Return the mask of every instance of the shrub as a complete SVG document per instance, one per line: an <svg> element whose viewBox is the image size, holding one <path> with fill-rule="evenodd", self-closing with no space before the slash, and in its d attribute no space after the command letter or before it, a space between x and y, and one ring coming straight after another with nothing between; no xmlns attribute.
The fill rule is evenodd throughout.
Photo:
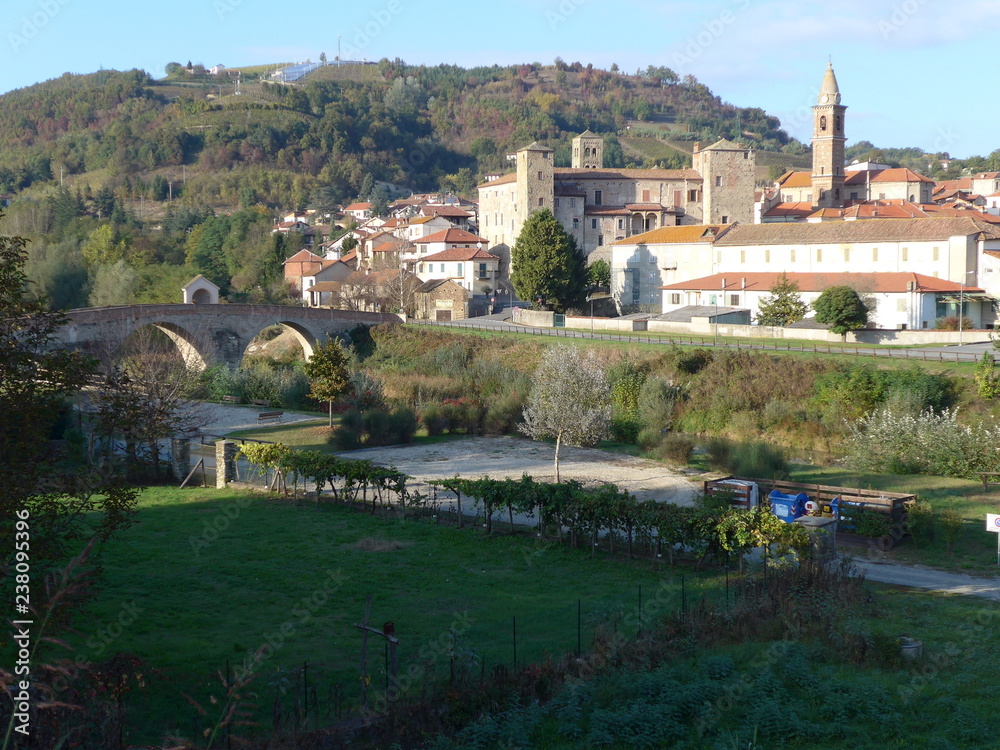
<svg viewBox="0 0 1000 750"><path fill-rule="evenodd" d="M713 355L710 350L701 348L695 349L685 349L680 351L677 355L674 364L675 368L680 372L691 375L701 372L713 360Z"/></svg>
<svg viewBox="0 0 1000 750"><path fill-rule="evenodd" d="M443 408L437 404L428 404L423 409L420 416L420 420L423 424L428 436L437 436L442 434L450 429L450 421Z"/></svg>
<svg viewBox="0 0 1000 750"><path fill-rule="evenodd" d="M933 542L935 537L935 517L933 505L926 501L917 501L909 507L908 516L908 526L909 532L914 540L924 540L928 542Z"/></svg>
<svg viewBox="0 0 1000 750"><path fill-rule="evenodd" d="M648 451L657 447L664 440L664 435L662 431L654 427L644 427L638 432L636 442L641 448Z"/></svg>
<svg viewBox="0 0 1000 750"><path fill-rule="evenodd" d="M736 443L720 438L714 438L708 442L709 465L714 469L741 476L775 479L785 479L789 474L787 462L780 448L760 441Z"/></svg>
<svg viewBox="0 0 1000 750"><path fill-rule="evenodd" d="M610 427L610 435L612 440L617 442L631 444L637 444L641 424L637 419L615 415L611 420Z"/></svg>
<svg viewBox="0 0 1000 750"><path fill-rule="evenodd" d="M386 404L382 380L363 371L359 370L351 373L349 377L350 391L347 398L354 407L362 412L379 409L385 409Z"/></svg>
<svg viewBox="0 0 1000 750"><path fill-rule="evenodd" d="M935 322L935 329L940 330L955 331L959 331L959 324L960 318L956 315L937 318ZM963 316L961 319L961 325L963 330L974 330L974 324L970 318Z"/></svg>
<svg viewBox="0 0 1000 750"><path fill-rule="evenodd" d="M392 411L389 416L389 429L393 444L408 444L412 442L417 428L418 422L415 413L409 408L404 407Z"/></svg>
<svg viewBox="0 0 1000 750"><path fill-rule="evenodd" d="M524 403L515 391L495 398L490 401L483 419L483 429L486 434L497 435L516 433L518 426L522 420Z"/></svg>
<svg viewBox="0 0 1000 750"><path fill-rule="evenodd" d="M671 433L663 437L656 450L656 454L659 459L673 463L677 465L684 465L688 464L694 449L694 444L690 439L683 435Z"/></svg>
<svg viewBox="0 0 1000 750"><path fill-rule="evenodd" d="M639 419L646 427L655 429L659 432L671 429L674 421L674 412L681 395L681 388L671 381L658 378L647 378L643 384L639 394L637 405Z"/></svg>
<svg viewBox="0 0 1000 750"><path fill-rule="evenodd" d="M374 409L363 413L365 436L365 441L366 445L379 446L391 443L391 430L389 413L384 409Z"/></svg>

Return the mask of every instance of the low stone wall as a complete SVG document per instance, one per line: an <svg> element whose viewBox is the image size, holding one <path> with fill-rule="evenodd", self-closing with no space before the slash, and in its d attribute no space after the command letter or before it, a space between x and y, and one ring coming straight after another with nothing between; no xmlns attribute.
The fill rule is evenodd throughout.
<svg viewBox="0 0 1000 750"><path fill-rule="evenodd" d="M554 327L554 313L552 312L518 309L513 316L513 321L515 324L539 327Z"/></svg>
<svg viewBox="0 0 1000 750"><path fill-rule="evenodd" d="M590 330L613 331L626 332L647 331L647 321L615 318L566 317L565 324L567 328Z"/></svg>
<svg viewBox="0 0 1000 750"><path fill-rule="evenodd" d="M673 322L650 320L647 329L652 332L675 333L703 336L722 336L761 339L792 339L823 342L839 343L844 340L842 336L823 329L788 328L760 326L733 325L721 323L716 326L707 318L693 318L691 323ZM937 344L952 345L989 341L989 332L984 330L959 332L928 329L924 330L864 330L847 333L846 343L872 345L879 344L920 346Z"/></svg>

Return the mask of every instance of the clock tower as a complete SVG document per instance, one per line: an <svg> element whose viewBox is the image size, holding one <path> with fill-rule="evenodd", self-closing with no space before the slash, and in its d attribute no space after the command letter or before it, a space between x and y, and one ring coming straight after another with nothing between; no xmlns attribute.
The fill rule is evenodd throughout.
<svg viewBox="0 0 1000 750"><path fill-rule="evenodd" d="M812 177L813 203L820 208L838 208L843 206L844 200L845 131L844 124L846 106L841 104L841 95L831 62L825 73L817 103L813 108L814 116L814 131L812 139L813 159Z"/></svg>

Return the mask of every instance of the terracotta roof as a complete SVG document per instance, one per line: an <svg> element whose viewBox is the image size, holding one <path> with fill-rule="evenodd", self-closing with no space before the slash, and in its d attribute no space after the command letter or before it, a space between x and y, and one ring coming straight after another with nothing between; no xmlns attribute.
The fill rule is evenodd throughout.
<svg viewBox="0 0 1000 750"><path fill-rule="evenodd" d="M342 285L342 281L326 281L322 282L317 282L305 291L312 292L336 292L340 291Z"/></svg>
<svg viewBox="0 0 1000 750"><path fill-rule="evenodd" d="M358 211L371 209L371 202L357 202L349 205L342 210L347 211L356 210Z"/></svg>
<svg viewBox="0 0 1000 750"><path fill-rule="evenodd" d="M846 186L867 185L870 179L871 172L865 170L860 171L856 171L849 174L846 178L844 184Z"/></svg>
<svg viewBox="0 0 1000 750"><path fill-rule="evenodd" d="M895 199L893 200L880 200L858 203L843 210L843 218L848 219L895 218L927 218L927 213L919 206L912 202Z"/></svg>
<svg viewBox="0 0 1000 750"><path fill-rule="evenodd" d="M437 232L422 238L413 241L420 244L425 244L443 242L447 244L456 243L478 243L489 244L487 239L455 227Z"/></svg>
<svg viewBox="0 0 1000 750"><path fill-rule="evenodd" d="M815 223L774 223L751 225L738 225L715 241L717 245L735 246L740 245L832 244L851 242L879 242L943 240L956 236L983 235L983 239L1000 239L1000 229L989 224L970 217L966 218L937 218L852 221Z"/></svg>
<svg viewBox="0 0 1000 750"><path fill-rule="evenodd" d="M802 292L819 292L832 286L847 285L865 291L876 293L897 293L909 291L909 283L915 283L917 292L959 293L963 288L959 283L911 272L857 273L806 273L790 272L785 274L789 281L796 283ZM742 290L758 292L765 292L771 289L780 276L781 272L745 272L741 273L722 273L659 287L666 290L722 290L724 281L726 290ZM977 293L985 291L976 287L964 286L965 293Z"/></svg>
<svg viewBox="0 0 1000 750"><path fill-rule="evenodd" d="M808 219L819 218L842 218L844 211L843 209L829 208L822 208L809 215Z"/></svg>
<svg viewBox="0 0 1000 750"><path fill-rule="evenodd" d="M940 190L972 190L972 177L964 177L956 180L947 180L938 182L935 191L936 192Z"/></svg>
<svg viewBox="0 0 1000 750"><path fill-rule="evenodd" d="M420 258L419 262L430 261L467 261L480 260L487 261L500 259L496 256L491 254L486 251L474 248L450 248L440 252Z"/></svg>
<svg viewBox="0 0 1000 750"><path fill-rule="evenodd" d="M479 189L508 184L515 182L517 178L516 173L508 173L496 179L482 183L477 186Z"/></svg>
<svg viewBox="0 0 1000 750"><path fill-rule="evenodd" d="M584 208L585 215L592 216L629 216L631 212L627 208L619 206L600 206L586 205Z"/></svg>
<svg viewBox="0 0 1000 750"><path fill-rule="evenodd" d="M980 180L985 179L989 180L990 179L1000 179L1000 172L983 172L975 174L975 179Z"/></svg>
<svg viewBox="0 0 1000 750"><path fill-rule="evenodd" d="M372 253L402 252L408 249L413 249L413 244L402 240L396 240L382 243L372 249Z"/></svg>
<svg viewBox="0 0 1000 750"><path fill-rule="evenodd" d="M597 169L575 168L554 168L554 178L566 180L584 178L594 180L613 180L617 179L626 180L679 180L702 181L702 175L693 169Z"/></svg>
<svg viewBox="0 0 1000 750"><path fill-rule="evenodd" d="M427 216L434 216L436 215L444 217L465 218L470 218L472 214L462 209L455 206L443 205L425 205L421 207L421 213Z"/></svg>
<svg viewBox="0 0 1000 750"><path fill-rule="evenodd" d="M705 148L701 151L710 150L732 150L743 151L748 149L724 138Z"/></svg>
<svg viewBox="0 0 1000 750"><path fill-rule="evenodd" d="M812 176L810 172L806 171L790 171L783 174L777 181L777 185L782 188L812 188Z"/></svg>
<svg viewBox="0 0 1000 750"><path fill-rule="evenodd" d="M321 257L305 249L303 249L287 259L284 263L301 262L318 262L322 260Z"/></svg>
<svg viewBox="0 0 1000 750"><path fill-rule="evenodd" d="M724 235L734 225L684 225L663 227L610 243L613 246L621 246L681 243L711 242Z"/></svg>
<svg viewBox="0 0 1000 750"><path fill-rule="evenodd" d="M790 216L805 217L811 214L815 210L812 202L790 202L776 204L763 215L767 217Z"/></svg>
<svg viewBox="0 0 1000 750"><path fill-rule="evenodd" d="M346 254L341 257L340 260L345 263L349 263L353 262L357 260L357 250L351 250Z"/></svg>
<svg viewBox="0 0 1000 750"><path fill-rule="evenodd" d="M426 223L433 220L436 217L432 216L419 216L413 218L409 220L409 225L418 225Z"/></svg>
<svg viewBox="0 0 1000 750"><path fill-rule="evenodd" d="M907 168L893 168L881 171L870 180L873 182L890 182L894 183L907 182L935 183L934 181Z"/></svg>
<svg viewBox="0 0 1000 750"><path fill-rule="evenodd" d="M667 207L660 204L651 202L649 203L639 203L625 204L625 208L631 211L654 211L661 212L665 210L673 210L673 207Z"/></svg>
<svg viewBox="0 0 1000 750"><path fill-rule="evenodd" d="M454 283L451 279L443 278L441 279L433 279L426 281L414 290L417 293L427 293L449 282ZM461 289L465 292L464 288L456 284Z"/></svg>

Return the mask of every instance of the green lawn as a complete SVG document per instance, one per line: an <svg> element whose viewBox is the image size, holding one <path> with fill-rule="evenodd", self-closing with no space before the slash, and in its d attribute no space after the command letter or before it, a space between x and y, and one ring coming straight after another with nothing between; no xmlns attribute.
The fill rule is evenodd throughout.
<svg viewBox="0 0 1000 750"><path fill-rule="evenodd" d="M70 639L83 655L95 660L114 651L133 652L148 663L147 688L129 712L133 740L155 741L167 728L190 735L202 720L180 694L182 690L204 704L221 695L217 670L224 670L227 658L234 667L274 639L286 622L292 630L259 672L254 684L270 703L275 686L308 660L310 677L325 697L335 685L352 705L357 703L360 638L352 626L362 618L366 594L373 594L372 623L395 622L400 641L401 670L419 661L420 648L439 642L457 622L463 631L459 645L477 653L485 670L513 662L513 623L516 616L518 662L533 661L577 647L577 600L582 602L584 648L590 640L593 614L618 605L627 611L638 607L640 585L647 602L661 590L672 606L680 607L680 575L685 572L688 597L724 595L718 574L654 570L650 562L592 558L586 553L536 543L532 537L487 536L479 529L458 530L427 520L386 520L340 506L303 504L212 490L151 489L144 494L138 524L110 544L104 557L105 581L78 638ZM128 606L136 607L139 616L105 652L98 653L87 643ZM370 672L375 685L384 680L382 643L377 643ZM371 552L354 546L367 538L400 545L398 549ZM435 668L441 677L448 666L439 661ZM222 532L206 531L214 522Z"/></svg>

